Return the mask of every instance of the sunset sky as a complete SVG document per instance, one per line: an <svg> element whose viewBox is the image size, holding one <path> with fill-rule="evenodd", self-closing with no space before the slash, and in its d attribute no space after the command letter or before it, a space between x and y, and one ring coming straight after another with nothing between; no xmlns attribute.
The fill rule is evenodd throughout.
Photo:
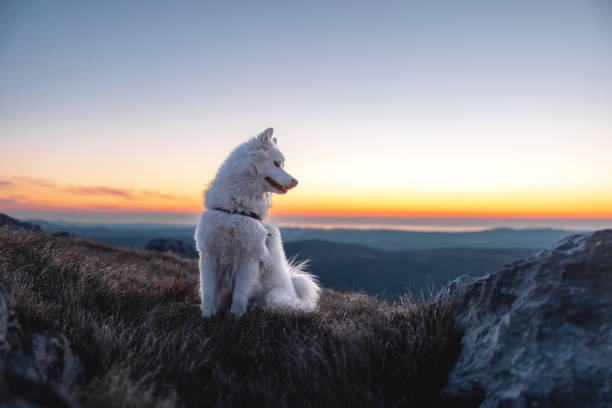
<svg viewBox="0 0 612 408"><path fill-rule="evenodd" d="M575 1L227 2L42 2L0 1L0 211L17 216L70 220L109 220L108 214L120 214L123 222L143 220L165 222L189 222L202 208L202 193L231 148L271 125L287 159L285 168L301 182L296 189L274 199L272 215L284 220L333 217L408 218L447 217L612 218L612 5L611 1Z"/></svg>

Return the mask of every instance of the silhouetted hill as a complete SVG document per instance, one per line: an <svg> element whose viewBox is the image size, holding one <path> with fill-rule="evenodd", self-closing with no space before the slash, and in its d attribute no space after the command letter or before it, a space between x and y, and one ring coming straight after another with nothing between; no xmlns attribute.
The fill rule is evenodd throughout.
<svg viewBox="0 0 612 408"><path fill-rule="evenodd" d="M319 277L324 286L344 290L363 290L370 294L383 294L387 296L399 295L409 291L415 293L439 288L459 276L466 274L481 275L497 269L509 263L533 254L533 249L482 249L454 248L414 251L385 251L354 244L341 244L318 240L285 243L285 250L288 257L295 256L299 259L311 259L309 270Z"/></svg>
<svg viewBox="0 0 612 408"><path fill-rule="evenodd" d="M193 245L193 239L195 227L191 226L182 226L178 225L174 226L145 224L110 224L106 225L84 224L76 224L57 222L51 222L40 220L30 220L30 223L40 226L44 230L56 232L64 231L78 236L128 248L133 248L144 249L151 240L164 237L177 239L189 244Z"/></svg>
<svg viewBox="0 0 612 408"><path fill-rule="evenodd" d="M27 222L23 222L17 219L11 217L5 214L0 213L0 226L6 225L12 228L18 228L30 230L39 230L40 228L39 226Z"/></svg>

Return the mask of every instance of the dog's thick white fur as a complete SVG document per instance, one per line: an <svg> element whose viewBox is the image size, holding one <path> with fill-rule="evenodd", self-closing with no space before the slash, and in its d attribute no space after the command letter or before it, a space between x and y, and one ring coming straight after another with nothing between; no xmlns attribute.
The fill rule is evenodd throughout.
<svg viewBox="0 0 612 408"><path fill-rule="evenodd" d="M320 290L315 278L304 270L305 263L296 264L287 261L278 228L262 220L266 218L270 204L271 193L284 194L298 182L283 169L284 157L276 146L276 139L272 137L273 132L271 128L235 148L219 169L215 178L205 193L205 209L195 233L197 248L200 254L201 291L202 297L202 316L209 317L229 307L232 314L243 314L249 305L254 305L312 310L316 307Z"/></svg>

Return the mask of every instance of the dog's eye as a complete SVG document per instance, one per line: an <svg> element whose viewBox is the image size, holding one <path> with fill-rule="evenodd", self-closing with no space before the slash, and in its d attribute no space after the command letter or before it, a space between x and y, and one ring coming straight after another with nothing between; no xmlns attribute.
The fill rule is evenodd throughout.
<svg viewBox="0 0 612 408"><path fill-rule="evenodd" d="M275 161L273 162L274 166L279 167L280 167L280 165L279 161Z"/></svg>

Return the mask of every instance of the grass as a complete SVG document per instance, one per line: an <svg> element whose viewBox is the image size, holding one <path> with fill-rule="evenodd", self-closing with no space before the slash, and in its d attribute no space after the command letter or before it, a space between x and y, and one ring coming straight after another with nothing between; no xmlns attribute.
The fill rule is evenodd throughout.
<svg viewBox="0 0 612 408"><path fill-rule="evenodd" d="M239 319L221 315L209 320L200 318L197 263L170 255L122 249L73 237L54 237L43 232L16 230L0 226L0 279L17 299L19 317L25 342L34 333L44 331L61 332L72 342L72 347L84 364L85 370L68 394L84 407L263 406L275 407L368 406L424 406L438 404L437 396L459 351L460 335L452 330L453 320L452 306L433 302L415 303L405 298L400 304L390 305L363 294L324 291L318 312L309 313L285 312L253 309Z"/></svg>

